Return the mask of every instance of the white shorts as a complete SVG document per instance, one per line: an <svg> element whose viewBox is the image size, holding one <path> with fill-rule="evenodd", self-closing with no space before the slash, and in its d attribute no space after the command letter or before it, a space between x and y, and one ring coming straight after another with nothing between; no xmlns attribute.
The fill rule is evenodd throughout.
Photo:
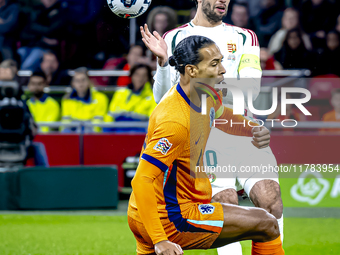
<svg viewBox="0 0 340 255"><path fill-rule="evenodd" d="M231 188L236 190L243 189L249 195L250 191L256 182L263 180L273 180L279 183L278 174L274 171L267 171L277 166L276 160L270 148L258 149L251 143L252 139L251 137L236 136L225 133L216 128L212 128L206 147L203 161L206 169L210 169L210 176L214 176L211 181L213 195L223 190ZM262 169L268 169L264 172Z"/></svg>

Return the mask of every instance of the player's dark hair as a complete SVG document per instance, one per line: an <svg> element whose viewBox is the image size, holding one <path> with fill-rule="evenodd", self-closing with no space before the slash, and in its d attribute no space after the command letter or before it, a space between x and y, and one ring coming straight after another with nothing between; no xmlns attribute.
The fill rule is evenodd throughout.
<svg viewBox="0 0 340 255"><path fill-rule="evenodd" d="M198 6L198 1L196 0L192 0L196 5L197 8Z"/></svg>
<svg viewBox="0 0 340 255"><path fill-rule="evenodd" d="M32 73L31 77L35 76L36 77L40 77L44 79L45 82L47 79L47 78L44 72L40 71L36 71Z"/></svg>
<svg viewBox="0 0 340 255"><path fill-rule="evenodd" d="M202 36L189 36L178 43L174 51L173 55L169 59L169 64L175 67L176 70L180 72L180 74L184 74L186 65L197 65L202 59L202 55L198 52L203 48L216 43L209 38Z"/></svg>

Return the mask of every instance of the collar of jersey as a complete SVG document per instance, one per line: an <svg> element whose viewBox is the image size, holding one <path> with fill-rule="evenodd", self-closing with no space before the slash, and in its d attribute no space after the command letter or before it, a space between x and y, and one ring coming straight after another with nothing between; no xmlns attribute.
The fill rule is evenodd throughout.
<svg viewBox="0 0 340 255"><path fill-rule="evenodd" d="M187 96L181 87L179 83L178 83L176 88L178 92L183 98L192 109L199 113L201 112L201 108L193 104Z"/></svg>
<svg viewBox="0 0 340 255"><path fill-rule="evenodd" d="M198 26L193 23L193 21L192 19L189 23L190 26L193 27L200 27L207 28L209 27ZM225 26L225 24L223 21L222 24L214 27L212 28L217 28L223 26Z"/></svg>
<svg viewBox="0 0 340 255"><path fill-rule="evenodd" d="M48 97L48 95L47 94L43 94L43 96L39 99L38 100L42 103L44 103ZM31 97L31 101L34 102L37 100L33 97Z"/></svg>

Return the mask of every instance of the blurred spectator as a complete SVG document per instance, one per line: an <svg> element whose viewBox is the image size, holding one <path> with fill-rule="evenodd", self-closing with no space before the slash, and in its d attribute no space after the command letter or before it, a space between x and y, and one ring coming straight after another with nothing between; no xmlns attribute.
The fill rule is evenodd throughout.
<svg viewBox="0 0 340 255"><path fill-rule="evenodd" d="M56 0L41 0L44 7L38 14L23 30L21 37L21 41L23 46L17 51L21 58L21 69L33 71L37 69L44 52L47 50L53 50L58 51L60 40L65 32L63 29L66 23L66 12L62 1Z"/></svg>
<svg viewBox="0 0 340 255"><path fill-rule="evenodd" d="M324 41L327 32L334 28L336 21L337 11L334 5L326 0L308 0L302 4L301 10L301 14L302 28L306 33L310 34L314 48L324 47Z"/></svg>
<svg viewBox="0 0 340 255"><path fill-rule="evenodd" d="M153 97L152 87L151 82L152 78L151 69L150 67L144 64L139 64L131 68L130 75L132 82L127 88L123 88L116 91L113 97L109 107L109 112L106 118L106 122L119 121L124 121L140 120L144 121L148 120L152 112L157 105Z"/></svg>
<svg viewBox="0 0 340 255"><path fill-rule="evenodd" d="M176 28L177 24L177 15L175 11L171 8L166 6L158 6L151 10L147 18L147 24L149 28L150 31L157 31L160 35L161 37L166 32L175 28Z"/></svg>
<svg viewBox="0 0 340 255"><path fill-rule="evenodd" d="M278 0L262 0L261 3L262 8L263 8L259 14L254 20L255 26L256 27L255 32L256 32L261 46L263 47L267 47L269 41L271 36L277 31L281 28L282 11L280 9L280 5L278 4Z"/></svg>
<svg viewBox="0 0 340 255"><path fill-rule="evenodd" d="M31 76L28 85L28 90L34 95L26 102L33 117L35 122L39 124L39 122L54 122L59 120L60 114L60 107L57 101L51 97L44 93L44 89L47 85L46 77L43 72L34 72ZM50 129L47 127L41 127L41 132L48 132Z"/></svg>
<svg viewBox="0 0 340 255"><path fill-rule="evenodd" d="M15 34L14 32L18 22L19 10L19 5L12 0L0 0L0 52L1 54L0 59L6 60L7 59L12 59L15 57L16 41Z"/></svg>
<svg viewBox="0 0 340 255"><path fill-rule="evenodd" d="M287 31L287 33L283 46L280 51L274 54L276 60L282 65L284 69L297 69L310 68L310 52L306 48L303 43L302 35L300 29L297 28Z"/></svg>
<svg viewBox="0 0 340 255"><path fill-rule="evenodd" d="M301 28L299 20L299 11L293 8L288 8L284 11L282 19L282 28L274 34L271 38L268 46L270 53L274 54L280 50L282 46L288 30L290 30L296 28ZM312 50L312 45L308 35L307 34L302 32L302 36L303 42L307 50Z"/></svg>
<svg viewBox="0 0 340 255"><path fill-rule="evenodd" d="M17 62L11 59L8 59L0 63L0 80L5 81L15 81L19 83L19 89L19 93L20 99L23 95L22 84L20 84L19 81L20 80L17 74L18 71Z"/></svg>
<svg viewBox="0 0 340 255"><path fill-rule="evenodd" d="M176 27L178 23L178 19L177 14L174 9L171 8L166 6L158 6L151 10L147 17L147 24L151 32L156 31L158 32L160 36L163 36L165 32L169 31L175 28L177 28ZM144 58L144 61L139 61L139 63L143 63L152 67L152 69L156 69L157 67L156 59L155 57L150 50L146 50L146 58Z"/></svg>
<svg viewBox="0 0 340 255"><path fill-rule="evenodd" d="M74 90L69 94L65 95L62 101L61 108L62 106L62 121L65 123L69 123L78 121L86 121L94 123L101 123L104 117L107 113L108 103L108 99L106 95L96 90L93 87L88 76L86 68L76 68L71 84ZM94 131L98 132L101 130L99 127L95 127Z"/></svg>
<svg viewBox="0 0 340 255"><path fill-rule="evenodd" d="M46 81L48 85L67 85L70 83L71 79L66 70L61 70L57 56L52 52L48 51L43 54L43 56L42 61L40 65L41 70L43 71L46 76Z"/></svg>
<svg viewBox="0 0 340 255"><path fill-rule="evenodd" d="M197 11L197 7L193 7L190 11L189 22L193 19L194 19L194 18L196 15Z"/></svg>
<svg viewBox="0 0 340 255"><path fill-rule="evenodd" d="M264 70L281 70L283 69L281 65L278 61L276 61L274 57L269 51L267 48L261 48L260 51L260 55L261 69Z"/></svg>
<svg viewBox="0 0 340 255"><path fill-rule="evenodd" d="M332 96L330 102L332 106L334 109L331 111L323 115L322 120L327 122L328 121L334 122L335 121L340 122L340 89L334 89L336 90L332 91ZM339 132L340 130L340 129L322 129L322 131L335 131Z"/></svg>
<svg viewBox="0 0 340 255"><path fill-rule="evenodd" d="M17 68L17 64L14 60L10 59L1 62L0 67L0 80L9 81L17 81L18 77L17 78L17 73L18 69Z"/></svg>
<svg viewBox="0 0 340 255"><path fill-rule="evenodd" d="M235 2L232 7L231 20L233 25L244 28L255 29L252 27L250 27L249 9L248 4L247 2Z"/></svg>
<svg viewBox="0 0 340 255"><path fill-rule="evenodd" d="M335 29L337 31L340 33L340 14L337 18L337 21Z"/></svg>
<svg viewBox="0 0 340 255"><path fill-rule="evenodd" d="M339 60L340 58L340 33L334 30L329 32L326 37L326 48L321 50L321 49L316 52L316 56L314 62L314 68L313 75L336 74L334 75L340 76Z"/></svg>
<svg viewBox="0 0 340 255"><path fill-rule="evenodd" d="M143 47L140 45L135 45L130 48L130 49L128 54L125 59L124 59L117 65L116 70L121 70L128 71L135 65L139 63L144 61L143 56ZM110 84L108 85L126 86L131 83L131 78L128 76L120 76L115 82L115 79L110 79Z"/></svg>

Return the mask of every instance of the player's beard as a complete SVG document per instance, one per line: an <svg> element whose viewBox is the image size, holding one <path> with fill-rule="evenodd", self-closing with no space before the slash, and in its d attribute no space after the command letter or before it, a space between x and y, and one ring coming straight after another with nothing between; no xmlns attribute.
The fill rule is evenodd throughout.
<svg viewBox="0 0 340 255"><path fill-rule="evenodd" d="M211 4L207 1L203 1L202 4L202 10L205 15L210 23L212 24L220 22L227 14L227 8L224 15L218 15L215 11L211 6Z"/></svg>

